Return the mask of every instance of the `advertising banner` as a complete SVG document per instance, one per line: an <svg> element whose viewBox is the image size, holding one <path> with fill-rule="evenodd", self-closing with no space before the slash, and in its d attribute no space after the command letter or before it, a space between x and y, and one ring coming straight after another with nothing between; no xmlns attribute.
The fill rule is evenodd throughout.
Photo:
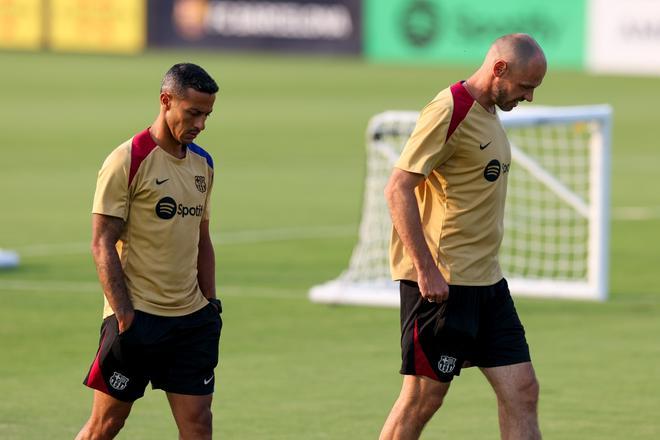
<svg viewBox="0 0 660 440"><path fill-rule="evenodd" d="M141 51L145 47L146 21L145 0L115 0L93 1L67 0L50 0L48 13L50 17L48 43L53 50L84 52L99 52L132 53Z"/></svg>
<svg viewBox="0 0 660 440"><path fill-rule="evenodd" d="M491 43L498 37L508 33L519 32L528 33L537 39L544 49L550 66L582 67L584 63L585 42L585 0L555 0L550 3L542 0L473 0L365 0L365 50L368 57L375 60L398 60L462 64L480 62Z"/></svg>
<svg viewBox="0 0 660 440"><path fill-rule="evenodd" d="M660 74L660 1L654 0L628 0L624 2L615 2L608 0L590 0L588 23L588 66L591 70L601 72L651 74Z"/></svg>
<svg viewBox="0 0 660 440"><path fill-rule="evenodd" d="M148 41L150 46L169 47L173 46L298 51L334 53L357 53L361 52L362 36L361 28L362 14L361 0L321 0L301 1L291 0L247 1L225 0L149 0Z"/></svg>
<svg viewBox="0 0 660 440"><path fill-rule="evenodd" d="M5 49L39 49L43 43L42 0L0 0L0 48Z"/></svg>

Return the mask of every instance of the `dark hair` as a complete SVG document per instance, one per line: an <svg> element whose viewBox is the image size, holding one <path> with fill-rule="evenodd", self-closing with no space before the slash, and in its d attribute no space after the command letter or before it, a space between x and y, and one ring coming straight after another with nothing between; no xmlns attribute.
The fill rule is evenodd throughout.
<svg viewBox="0 0 660 440"><path fill-rule="evenodd" d="M166 91L170 92L178 96L184 96L186 89L191 88L202 93L213 94L217 93L219 89L218 85L214 80L204 69L197 65L190 63L179 63L171 67L165 75L161 84L161 92Z"/></svg>

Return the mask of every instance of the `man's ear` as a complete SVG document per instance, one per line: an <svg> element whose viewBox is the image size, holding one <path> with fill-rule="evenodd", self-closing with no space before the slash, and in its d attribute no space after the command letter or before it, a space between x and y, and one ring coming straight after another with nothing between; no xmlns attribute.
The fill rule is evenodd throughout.
<svg viewBox="0 0 660 440"><path fill-rule="evenodd" d="M493 75L497 77L502 77L508 69L508 65L506 61L502 60L497 60L499 61L496 61L493 67Z"/></svg>
<svg viewBox="0 0 660 440"><path fill-rule="evenodd" d="M172 102L172 97L169 93L165 92L161 92L160 95L160 102L161 106L168 110L171 108Z"/></svg>

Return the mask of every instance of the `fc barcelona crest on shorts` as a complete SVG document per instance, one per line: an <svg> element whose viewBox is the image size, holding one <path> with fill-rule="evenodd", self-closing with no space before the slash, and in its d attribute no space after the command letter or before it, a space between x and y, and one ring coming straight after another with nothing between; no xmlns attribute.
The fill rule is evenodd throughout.
<svg viewBox="0 0 660 440"><path fill-rule="evenodd" d="M109 381L111 387L119 391L124 390L126 387L129 380L127 377L117 372L114 372Z"/></svg>
<svg viewBox="0 0 660 440"><path fill-rule="evenodd" d="M205 177L203 176L195 176L195 184L198 190L203 193L206 192L206 186Z"/></svg>
<svg viewBox="0 0 660 440"><path fill-rule="evenodd" d="M438 368L440 372L447 374L453 372L453 371L455 367L456 358L444 355L443 354L438 362Z"/></svg>

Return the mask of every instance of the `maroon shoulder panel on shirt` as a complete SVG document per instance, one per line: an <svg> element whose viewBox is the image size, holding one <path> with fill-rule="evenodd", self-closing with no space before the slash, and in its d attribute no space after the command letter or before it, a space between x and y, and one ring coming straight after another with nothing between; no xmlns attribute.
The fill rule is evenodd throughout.
<svg viewBox="0 0 660 440"><path fill-rule="evenodd" d="M136 174L142 162L157 145L153 139L152 139L148 128L133 137L131 149L131 161L128 186L130 186L134 177Z"/></svg>
<svg viewBox="0 0 660 440"><path fill-rule="evenodd" d="M472 106L474 102L474 99L465 88L461 80L450 87L454 105L452 115L445 142L447 142L460 123L464 120L469 110Z"/></svg>

